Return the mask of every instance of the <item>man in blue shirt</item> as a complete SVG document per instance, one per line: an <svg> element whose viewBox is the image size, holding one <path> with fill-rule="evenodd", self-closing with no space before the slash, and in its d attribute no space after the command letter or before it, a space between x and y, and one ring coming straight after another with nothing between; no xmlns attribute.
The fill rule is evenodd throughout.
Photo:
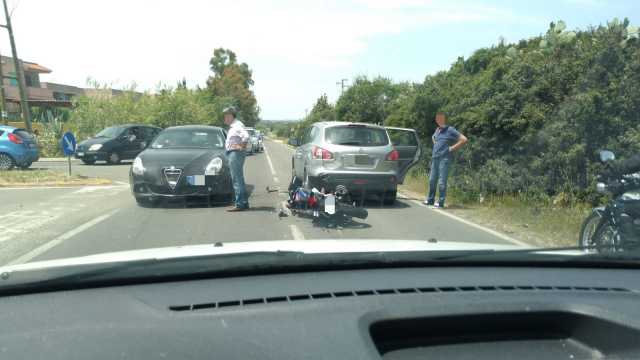
<svg viewBox="0 0 640 360"><path fill-rule="evenodd" d="M429 189L427 198L424 202L424 204L438 208L443 208L445 203L447 181L450 164L453 160L453 152L463 146L468 140L464 135L459 132L453 127L446 124L446 116L442 113L438 113L435 120L438 126L432 137L433 145L431 166L429 182ZM435 204L436 189L436 185L438 186L439 196L439 202Z"/></svg>

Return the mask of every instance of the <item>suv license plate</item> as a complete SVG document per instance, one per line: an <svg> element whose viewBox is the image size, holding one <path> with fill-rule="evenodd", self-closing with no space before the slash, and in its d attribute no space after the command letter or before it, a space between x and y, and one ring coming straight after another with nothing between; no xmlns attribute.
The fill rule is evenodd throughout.
<svg viewBox="0 0 640 360"><path fill-rule="evenodd" d="M371 165L372 162L370 157L367 155L356 155L355 158L355 164L358 165Z"/></svg>

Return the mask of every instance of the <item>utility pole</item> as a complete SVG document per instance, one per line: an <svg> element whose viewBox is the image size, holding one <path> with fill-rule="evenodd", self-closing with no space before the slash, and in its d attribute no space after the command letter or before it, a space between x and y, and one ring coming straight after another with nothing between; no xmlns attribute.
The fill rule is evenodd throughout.
<svg viewBox="0 0 640 360"><path fill-rule="evenodd" d="M0 102L1 108L0 113L0 117L2 117L4 125L8 125L8 114L6 106L4 87L4 79L5 79L3 71L2 57L0 53Z"/></svg>
<svg viewBox="0 0 640 360"><path fill-rule="evenodd" d="M6 25L0 25L8 30L12 52L19 90L22 113L26 128L30 132L32 132L31 120L27 96L25 86L25 80L21 62L18 57L11 22L10 14L9 14L6 0L3 0L3 4L6 20Z"/></svg>
<svg viewBox="0 0 640 360"><path fill-rule="evenodd" d="M335 84L342 86L341 87L341 94L345 93L344 92L345 86L345 83L349 80L347 79L341 79L340 81Z"/></svg>

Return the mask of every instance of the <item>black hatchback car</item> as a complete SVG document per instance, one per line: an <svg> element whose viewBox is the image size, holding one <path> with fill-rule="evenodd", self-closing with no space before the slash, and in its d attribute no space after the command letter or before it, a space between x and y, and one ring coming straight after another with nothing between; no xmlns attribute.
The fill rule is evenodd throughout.
<svg viewBox="0 0 640 360"><path fill-rule="evenodd" d="M78 144L76 151L75 157L90 165L98 161L106 161L111 164L117 164L122 160L128 160L133 159L150 144L153 139L162 131L162 129L146 125L127 124L125 125L118 125L106 128L101 131L93 137Z"/></svg>
<svg viewBox="0 0 640 360"><path fill-rule="evenodd" d="M162 199L208 199L210 203L228 203L232 199L233 191L228 163L225 153L224 146L226 136L223 129L217 127L198 125L169 127L160 133L150 146L136 157L130 170L130 184L132 193L138 203L143 206L155 204Z"/></svg>

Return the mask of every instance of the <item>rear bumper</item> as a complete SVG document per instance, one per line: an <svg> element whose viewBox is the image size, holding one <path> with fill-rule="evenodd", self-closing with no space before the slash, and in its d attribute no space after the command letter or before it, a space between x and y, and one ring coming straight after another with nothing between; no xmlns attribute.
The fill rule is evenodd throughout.
<svg viewBox="0 0 640 360"><path fill-rule="evenodd" d="M30 164L39 160L39 150L37 149L26 149L26 150L11 154L14 158L16 162L17 165L20 166Z"/></svg>
<svg viewBox="0 0 640 360"><path fill-rule="evenodd" d="M366 190L367 191L396 191L397 187L397 178L395 173L379 173L375 174L369 173L324 173L314 177L310 177L312 185L324 187L329 190L333 189L338 185L344 185L350 192Z"/></svg>

